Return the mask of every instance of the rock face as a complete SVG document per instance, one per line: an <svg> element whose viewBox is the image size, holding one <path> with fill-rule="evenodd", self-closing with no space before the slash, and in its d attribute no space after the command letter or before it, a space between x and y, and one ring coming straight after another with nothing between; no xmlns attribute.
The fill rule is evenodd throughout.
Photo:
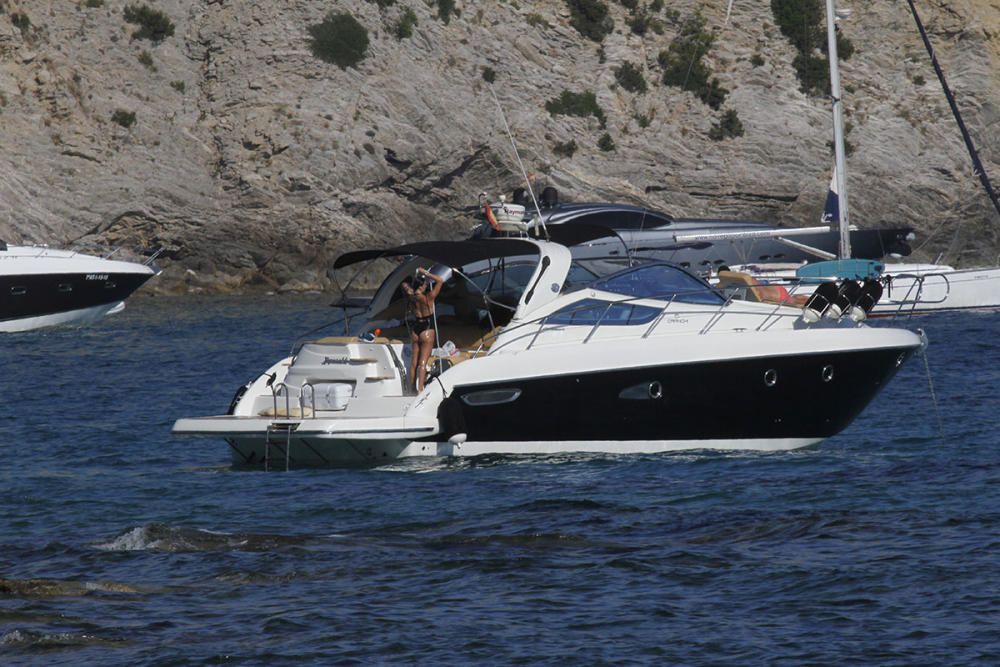
<svg viewBox="0 0 1000 667"><path fill-rule="evenodd" d="M159 42L132 37L138 27L123 18L127 2L0 0L0 240L54 244L120 246L135 253L161 246L164 272L152 289L230 291L331 288L331 259L361 246L463 236L476 221L470 212L480 191L508 192L523 181L483 74L486 67L496 73L495 89L535 187L554 185L565 199L629 201L681 215L756 218L794 226L816 224L830 177L832 132L828 100L803 94L792 66L795 50L779 32L768 2L734 3L727 23L728 0L667 1L657 15L664 30L633 34L624 5L608 2L615 28L599 45L574 29L565 0L479 3L459 0L447 23L439 15L439 4L420 1L164 0L148 3L171 18L176 32ZM856 50L843 65L852 223L862 226L913 224L918 228L917 257L944 259L959 266L994 263L1000 250L1000 219L981 188L905 3L851 1L841 30ZM988 172L1000 182L1000 0L923 0L917 4ZM684 18L699 10L716 39L704 62L729 94L721 110L713 110L688 92L661 84L657 55L673 41ZM309 29L331 11L351 13L369 31L370 44L358 66L341 69L312 55ZM593 91L607 119L549 114L544 104L564 91ZM627 60L641 67L650 89L631 93L616 83L615 71ZM744 136L716 141L708 133L730 108L738 113ZM406 6L418 18L411 37L398 40L395 28ZM578 148L571 157L559 155L553 147L574 140ZM602 151L598 142L606 131L616 148Z"/></svg>

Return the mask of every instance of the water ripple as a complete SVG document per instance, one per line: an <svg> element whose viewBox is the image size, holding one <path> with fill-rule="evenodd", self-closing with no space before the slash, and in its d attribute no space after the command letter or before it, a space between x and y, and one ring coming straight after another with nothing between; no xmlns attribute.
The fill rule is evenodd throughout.
<svg viewBox="0 0 1000 667"><path fill-rule="evenodd" d="M907 366L847 432L816 447L793 452L690 452L660 455L494 456L404 461L369 469L265 473L230 468L224 443L170 437L173 417L224 411L234 388L284 353L297 334L332 318L325 299L157 299L137 300L122 314L90 328L5 336L0 357L12 390L0 415L0 442L7 446L0 486L0 663L15 664L190 665L203 664L522 664L901 665L994 664L1000 661L1000 597L993 578L1000 564L1000 455L996 424L999 411L996 329L1000 316L928 317L919 323L932 334L928 353L944 434L939 434L922 361Z"/></svg>

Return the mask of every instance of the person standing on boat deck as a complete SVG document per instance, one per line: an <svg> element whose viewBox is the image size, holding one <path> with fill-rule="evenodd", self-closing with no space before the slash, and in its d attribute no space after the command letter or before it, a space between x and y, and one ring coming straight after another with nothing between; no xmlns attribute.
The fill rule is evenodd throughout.
<svg viewBox="0 0 1000 667"><path fill-rule="evenodd" d="M426 366L435 343L435 332L433 319L434 311L434 302L443 287L444 279L419 266L416 272L418 276L423 276L423 281L416 287L412 278L404 280L402 288L409 298L412 310L406 317L412 344L412 354L409 379L410 385L418 393L423 390L426 379Z"/></svg>

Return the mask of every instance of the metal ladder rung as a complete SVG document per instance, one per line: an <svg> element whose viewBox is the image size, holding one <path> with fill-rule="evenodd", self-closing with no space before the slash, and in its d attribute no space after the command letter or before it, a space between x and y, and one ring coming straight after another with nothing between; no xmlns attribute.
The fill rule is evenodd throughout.
<svg viewBox="0 0 1000 667"><path fill-rule="evenodd" d="M285 434L284 452L285 456L285 472L289 471L290 467L290 447L291 437L296 425L291 423L283 423L271 422L267 427L265 432L264 457L265 471L269 471L270 467L270 450L273 443L275 447L280 447L280 439L272 443L272 434L284 432Z"/></svg>

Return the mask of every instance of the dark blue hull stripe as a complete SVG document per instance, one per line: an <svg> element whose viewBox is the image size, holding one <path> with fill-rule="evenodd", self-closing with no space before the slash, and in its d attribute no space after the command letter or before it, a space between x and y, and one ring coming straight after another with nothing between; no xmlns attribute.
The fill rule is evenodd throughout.
<svg viewBox="0 0 1000 667"><path fill-rule="evenodd" d="M756 439L829 437L843 430L864 408L913 350L883 349L837 353L659 366L510 381L455 387L448 409L442 412L443 439L453 432L466 432L469 441L666 440ZM515 401L477 406L477 396L495 396L500 389L521 390Z"/></svg>
<svg viewBox="0 0 1000 667"><path fill-rule="evenodd" d="M152 274L101 274L72 273L68 274L51 274L0 276L0 321L34 317L116 303L124 300L151 278Z"/></svg>

